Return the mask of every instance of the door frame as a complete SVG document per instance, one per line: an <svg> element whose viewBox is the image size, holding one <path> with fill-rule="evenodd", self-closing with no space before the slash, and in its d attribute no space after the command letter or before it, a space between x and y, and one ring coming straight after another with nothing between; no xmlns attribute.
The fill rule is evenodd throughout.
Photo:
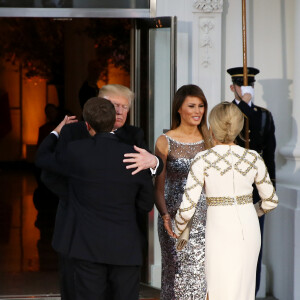
<svg viewBox="0 0 300 300"><path fill-rule="evenodd" d="M138 9L100 8L30 8L8 7L0 7L0 17L31 17L64 18L147 18L156 16L156 4L157 0L149 0L150 8L148 9Z"/></svg>
<svg viewBox="0 0 300 300"><path fill-rule="evenodd" d="M154 145L157 133L158 131L162 133L165 128L170 128L171 122L172 101L175 93L177 77L176 79L177 66L176 45L177 44L176 33L177 17L158 17L156 18L135 19L134 44L134 55L133 88L137 101L133 105L131 112L131 122L143 129L146 142L150 150L154 153ZM147 252L144 252L144 263L142 267L141 281L152 285L153 273L153 266L155 266L160 248L158 247L157 222L157 210L153 209L151 213L144 218L142 225L148 229L148 247ZM156 114L158 109L171 117L166 118L163 125L167 127L162 127L160 122L156 122L156 118L160 118L160 113ZM168 62L167 66L157 63L162 53L166 54L164 57ZM162 77L167 78L165 84L160 85L159 81ZM162 40L160 34L167 34L167 39ZM157 51L157 46L162 47Z"/></svg>
<svg viewBox="0 0 300 300"><path fill-rule="evenodd" d="M153 64L150 64L149 59L150 51L154 47L150 38L149 33L150 30L158 30L166 28L170 28L170 68L169 72L170 80L170 91L169 89L170 97L170 117L172 113L172 107L171 103L175 93L177 82L177 53L176 49L177 41L176 35L177 31L177 17L158 17L156 18L143 18L135 19L135 28L132 48L131 52L134 56L132 60L133 62L132 74L133 76L132 81L133 85L131 86L135 93L136 99L147 99L147 105L144 107L149 111L146 113L153 115L153 100L154 96L153 91L150 86L150 81L153 82L153 79L150 74L153 69ZM143 128L146 135L146 141L151 150L155 149L151 147L154 145L154 133L143 127L151 127L150 120L148 120L147 126L142 126L141 121L142 117L140 114L141 108L140 110L141 100L135 104L131 112L130 121L137 126ZM148 83L149 81L147 93L141 96L141 78L144 78L145 76ZM141 55L145 55L148 58L147 65L141 63ZM141 54L142 45L139 43L145 43L143 50L146 52Z"/></svg>

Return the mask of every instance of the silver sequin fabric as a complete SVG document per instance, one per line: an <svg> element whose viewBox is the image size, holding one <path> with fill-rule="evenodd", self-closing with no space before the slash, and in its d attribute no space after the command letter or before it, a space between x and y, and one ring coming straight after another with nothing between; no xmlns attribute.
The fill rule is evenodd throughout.
<svg viewBox="0 0 300 300"><path fill-rule="evenodd" d="M182 251L176 251L176 239L171 238L165 231L161 217L158 218L158 233L161 247L162 261L162 274L161 291L160 300L204 300L206 295L205 262L205 232L206 212L207 208L204 194L201 194L194 216L189 241ZM197 153L204 150L204 141L193 143L183 143L176 141L165 135L168 141L169 149L166 165L165 194L165 199L169 214L173 220L182 200L182 196L190 166L192 160Z"/></svg>

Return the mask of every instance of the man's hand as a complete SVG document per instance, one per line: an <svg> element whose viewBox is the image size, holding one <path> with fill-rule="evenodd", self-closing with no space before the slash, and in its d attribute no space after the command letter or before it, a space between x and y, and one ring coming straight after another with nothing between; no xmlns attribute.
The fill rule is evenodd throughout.
<svg viewBox="0 0 300 300"><path fill-rule="evenodd" d="M254 88L251 86L241 86L241 89L242 97L241 97L244 102L249 103L252 99L254 95Z"/></svg>
<svg viewBox="0 0 300 300"><path fill-rule="evenodd" d="M130 163L132 164L126 166L127 169L131 169L136 168L136 170L132 172L132 176L143 170L150 168L155 168L157 164L157 160L156 156L155 156L144 149L134 146L134 149L139 153L127 153L123 156L128 158L123 160L124 163Z"/></svg>
<svg viewBox="0 0 300 300"><path fill-rule="evenodd" d="M67 114L64 118L54 130L55 131L60 135L60 132L63 126L67 124L78 122L78 119L77 121L76 116L67 116Z"/></svg>

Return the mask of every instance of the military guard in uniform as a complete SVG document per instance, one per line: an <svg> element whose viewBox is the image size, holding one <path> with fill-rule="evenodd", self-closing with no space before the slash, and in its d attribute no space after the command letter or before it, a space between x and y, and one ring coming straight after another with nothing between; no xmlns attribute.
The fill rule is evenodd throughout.
<svg viewBox="0 0 300 300"><path fill-rule="evenodd" d="M276 146L275 129L273 118L271 112L264 108L254 105L253 101L255 76L259 73L258 69L249 67L247 68L248 74L248 86L243 86L243 67L229 68L227 72L231 75L232 81L230 88L236 98L233 101L239 108L245 116L244 128L242 133L243 139L238 137L237 142L240 146L255 150L261 155L264 160L268 170L269 174L274 186L275 186L275 150ZM262 256L262 245L261 248L257 265L256 282L256 293L258 292L260 285L261 264ZM264 216L259 218L261 233L262 241L263 239ZM254 204L260 199L256 188L254 188L253 197Z"/></svg>

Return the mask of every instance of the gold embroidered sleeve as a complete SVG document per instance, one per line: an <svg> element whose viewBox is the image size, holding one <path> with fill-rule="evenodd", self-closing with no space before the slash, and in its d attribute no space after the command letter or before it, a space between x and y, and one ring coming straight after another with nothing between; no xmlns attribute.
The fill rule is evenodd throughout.
<svg viewBox="0 0 300 300"><path fill-rule="evenodd" d="M187 224L192 217L201 194L204 183L203 164L203 159L199 153L194 159L191 164L189 173L187 179L182 201L178 210L175 217L175 233L179 236L183 231L187 225Z"/></svg>
<svg viewBox="0 0 300 300"><path fill-rule="evenodd" d="M257 174L255 179L255 183L259 194L261 199L255 206L258 216L262 216L262 215L267 213L276 208L278 204L278 198L276 194L275 189L271 181L265 164L263 160L259 159L257 162Z"/></svg>

